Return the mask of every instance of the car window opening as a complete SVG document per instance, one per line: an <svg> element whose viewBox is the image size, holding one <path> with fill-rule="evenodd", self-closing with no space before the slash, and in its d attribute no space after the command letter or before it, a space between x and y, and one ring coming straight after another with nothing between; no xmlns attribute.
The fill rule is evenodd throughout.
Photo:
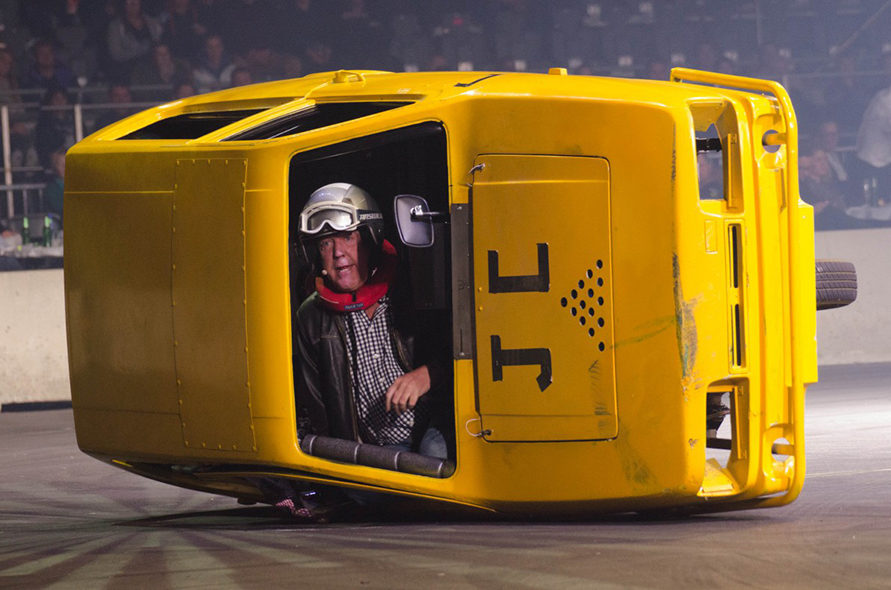
<svg viewBox="0 0 891 590"><path fill-rule="evenodd" d="M451 277L449 225L435 224L433 247L412 249L400 243L396 227L393 200L396 195L409 194L424 196L433 211L449 211L446 135L440 123L425 123L299 153L291 159L289 178L290 222L290 266L296 419L301 451L321 458L432 477L449 477L454 471L455 448L451 321ZM307 374L300 360L308 347L305 309L298 314L301 304L317 292L324 298L327 288L341 279L320 273L321 257L306 233L300 243L300 215L309 197L321 187L356 186L373 198L382 213L383 236L393 247L398 265L387 294L392 331L390 343L402 366L411 356L412 370L424 359L434 359L430 373L437 386L419 398L412 434L412 446L392 447L364 438L362 431L364 412L381 398L368 398L367 385L359 392L355 379L366 372L354 364L359 358L368 359L359 347L371 345L355 336L357 329L348 313L365 314L364 310L352 313L348 299L341 313L321 314L323 321L333 321L339 329L323 336L327 349L320 354L333 363L319 379L317 397L313 397L315 373ZM442 434L447 452L439 457L421 455L428 420ZM331 226L339 230L360 218L331 215ZM341 418L355 427L351 435L336 431ZM370 235L360 224L358 232L363 241ZM370 334L377 317L373 313L367 325ZM338 355L346 354L351 365L340 362ZM338 408L348 392L350 396L345 408ZM413 339L403 338L404 332L413 332ZM410 343L412 351L404 352L405 341ZM411 322L400 321L410 311ZM351 411L351 419L338 412Z"/></svg>
<svg viewBox="0 0 891 590"><path fill-rule="evenodd" d="M308 107L238 133L223 141L265 140L289 136L368 116L411 104L410 102L350 102L348 103L317 103Z"/></svg>
<svg viewBox="0 0 891 590"><path fill-rule="evenodd" d="M226 111L186 113L160 120L123 136L118 140L190 140L202 137L236 122L261 112L266 109L247 109Z"/></svg>
<svg viewBox="0 0 891 590"><path fill-rule="evenodd" d="M696 134L697 162L699 189L700 200L723 200L726 194L724 164L723 144L715 125L711 125L706 131Z"/></svg>

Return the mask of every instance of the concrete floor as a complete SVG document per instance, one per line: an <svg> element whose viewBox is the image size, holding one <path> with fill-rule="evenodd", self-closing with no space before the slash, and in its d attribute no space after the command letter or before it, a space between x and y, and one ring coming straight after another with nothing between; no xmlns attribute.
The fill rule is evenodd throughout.
<svg viewBox="0 0 891 590"><path fill-rule="evenodd" d="M181 490L130 475L82 455L75 446L71 410L0 414L0 588L217 588L221 587L364 588L652 588L891 588L891 364L825 368L820 383L809 391L807 405L808 477L802 495L791 507L660 521L630 515L582 522L517 523L450 517L407 522L392 521L295 526L265 507L238 507L232 499Z"/></svg>

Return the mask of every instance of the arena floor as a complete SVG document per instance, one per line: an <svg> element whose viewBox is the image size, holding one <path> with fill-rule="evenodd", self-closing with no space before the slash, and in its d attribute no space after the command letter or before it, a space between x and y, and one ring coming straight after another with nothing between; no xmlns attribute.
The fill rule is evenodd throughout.
<svg viewBox="0 0 891 590"><path fill-rule="evenodd" d="M351 588L681 588L890 588L891 582L891 364L823 368L820 383L809 391L807 402L808 477L801 497L786 508L677 519L650 519L629 515L578 522L519 523L451 517L300 526L281 519L268 507L240 507L231 499L186 491L129 475L81 454L75 446L71 410L0 414L0 588L228 588L232 587Z"/></svg>

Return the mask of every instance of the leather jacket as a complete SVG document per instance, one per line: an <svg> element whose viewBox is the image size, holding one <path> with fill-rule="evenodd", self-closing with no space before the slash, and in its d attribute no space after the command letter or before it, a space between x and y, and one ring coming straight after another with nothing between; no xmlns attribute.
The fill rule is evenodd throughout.
<svg viewBox="0 0 891 590"><path fill-rule="evenodd" d="M316 292L299 307L295 324L294 363L296 389L295 396L299 437L307 433L359 441L359 432L353 386L347 352L347 339L344 315L330 310L322 304ZM433 320L439 327L431 326L430 318L420 318L397 297L390 297L394 313L394 320L390 335L397 359L406 373L425 364L430 368L433 385L430 391L419 399L418 403L434 403L450 392L444 370L448 365L447 332L442 332L442 322ZM425 334L416 344L415 334ZM426 426L416 423L416 431Z"/></svg>

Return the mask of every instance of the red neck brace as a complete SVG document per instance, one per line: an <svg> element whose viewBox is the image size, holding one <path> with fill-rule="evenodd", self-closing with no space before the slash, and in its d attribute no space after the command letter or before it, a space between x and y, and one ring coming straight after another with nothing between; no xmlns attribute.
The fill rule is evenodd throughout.
<svg viewBox="0 0 891 590"><path fill-rule="evenodd" d="M356 291L349 293L341 293L333 291L326 285L323 277L316 277L315 287L322 303L330 310L343 313L366 309L379 301L388 291L396 272L397 262L397 257L395 249L388 241L384 240L379 264L365 283Z"/></svg>

